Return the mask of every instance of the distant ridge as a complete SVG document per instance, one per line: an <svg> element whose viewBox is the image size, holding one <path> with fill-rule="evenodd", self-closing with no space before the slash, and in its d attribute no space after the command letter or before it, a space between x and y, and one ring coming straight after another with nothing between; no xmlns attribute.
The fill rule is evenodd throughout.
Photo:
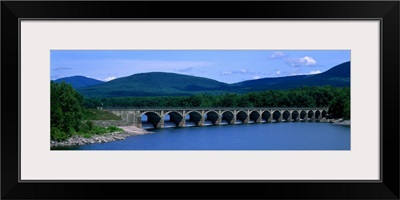
<svg viewBox="0 0 400 200"><path fill-rule="evenodd" d="M265 78L240 82L239 83L229 84L206 78L192 76L172 73L158 72L142 73L120 78L101 84L83 87L79 87L78 91L86 97L115 97L138 96L186 96L200 93L217 94L228 92L235 93L241 93L257 91L272 90L280 90L296 88L304 86L322 86L329 85L335 87L350 87L350 61L336 66L325 72L319 74L309 75L303 75L283 77L273 78Z"/></svg>
<svg viewBox="0 0 400 200"><path fill-rule="evenodd" d="M84 96L93 97L91 96L110 97L133 96L163 96L170 95L174 96L183 95L190 95L197 92L207 91L211 93L220 90L229 89L229 84L216 81L211 79L186 75L172 73L158 72L152 72L150 73L142 73L136 74L126 77L115 79L100 85L83 88L79 90Z"/></svg>
<svg viewBox="0 0 400 200"><path fill-rule="evenodd" d="M290 89L303 86L322 86L329 85L335 87L350 87L350 61L338 65L324 72L319 74L307 75L302 75L282 77L272 78L265 78L254 80L250 80L237 83L231 85L239 90L248 92L253 91L286 89Z"/></svg>
<svg viewBox="0 0 400 200"><path fill-rule="evenodd" d="M72 85L72 87L76 89L77 88L85 87L90 86L97 85L105 82L101 81L95 79L89 78L82 76L70 76L72 77L67 77L54 80L54 82L59 83L63 81L67 83Z"/></svg>

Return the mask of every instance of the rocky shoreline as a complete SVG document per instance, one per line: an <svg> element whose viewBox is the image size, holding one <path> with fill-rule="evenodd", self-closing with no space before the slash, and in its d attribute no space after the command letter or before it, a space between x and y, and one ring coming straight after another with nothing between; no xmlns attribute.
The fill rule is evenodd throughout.
<svg viewBox="0 0 400 200"><path fill-rule="evenodd" d="M351 124L350 120L342 120L344 121L334 122L333 121L334 124L339 125L350 126Z"/></svg>
<svg viewBox="0 0 400 200"><path fill-rule="evenodd" d="M349 120L345 120L341 118L339 119L330 119L322 118L320 121L320 122L331 123L338 125L350 126L351 125L351 121Z"/></svg>
<svg viewBox="0 0 400 200"><path fill-rule="evenodd" d="M153 133L143 129L135 127L136 126L120 126L118 127L124 130L124 132L117 132L107 133L99 135L94 135L90 138L85 138L81 136L76 135L66 140L61 142L55 141L50 141L50 147L67 146L84 145L89 144L102 143L109 142L126 139L127 137L139 135Z"/></svg>

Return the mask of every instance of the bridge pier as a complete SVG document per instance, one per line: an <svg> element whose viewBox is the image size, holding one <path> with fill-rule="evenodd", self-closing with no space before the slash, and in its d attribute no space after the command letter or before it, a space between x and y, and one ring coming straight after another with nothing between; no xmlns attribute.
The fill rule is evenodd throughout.
<svg viewBox="0 0 400 200"><path fill-rule="evenodd" d="M294 111L288 111L289 113L289 117L287 119L288 122L291 122L292 120L292 112Z"/></svg>
<svg viewBox="0 0 400 200"><path fill-rule="evenodd" d="M181 121L179 122L178 127L185 127L186 123L186 121L184 117L183 117Z"/></svg>
<svg viewBox="0 0 400 200"><path fill-rule="evenodd" d="M164 128L164 120L162 117L159 122L159 124L158 122L155 126L155 128Z"/></svg>
<svg viewBox="0 0 400 200"><path fill-rule="evenodd" d="M185 127L186 125L186 112L184 109L182 112L182 119L180 123L179 122L179 127Z"/></svg>
<svg viewBox="0 0 400 200"><path fill-rule="evenodd" d="M261 123L262 117L260 114L259 116L255 122L256 123Z"/></svg>
<svg viewBox="0 0 400 200"><path fill-rule="evenodd" d="M318 122L319 121L323 118L322 114L323 116L323 110L318 110L319 114L317 118Z"/></svg>
<svg viewBox="0 0 400 200"><path fill-rule="evenodd" d="M315 120L315 110L312 110L312 115L310 119L308 120L314 122Z"/></svg>
<svg viewBox="0 0 400 200"><path fill-rule="evenodd" d="M234 114L233 118L229 124L234 125L235 124L237 119L236 114Z"/></svg>
<svg viewBox="0 0 400 200"><path fill-rule="evenodd" d="M135 111L134 114L135 112L134 121L134 125L137 127L142 128L142 118L139 111Z"/></svg>
<svg viewBox="0 0 400 200"><path fill-rule="evenodd" d="M243 122L243 124L248 124L249 120L249 115L247 115L247 116Z"/></svg>
<svg viewBox="0 0 400 200"><path fill-rule="evenodd" d="M204 120L205 122L204 118L204 117L199 121L197 126L204 126Z"/></svg>
<svg viewBox="0 0 400 200"><path fill-rule="evenodd" d="M220 125L220 124L222 120L222 116L219 114L217 119L215 123L215 125Z"/></svg>

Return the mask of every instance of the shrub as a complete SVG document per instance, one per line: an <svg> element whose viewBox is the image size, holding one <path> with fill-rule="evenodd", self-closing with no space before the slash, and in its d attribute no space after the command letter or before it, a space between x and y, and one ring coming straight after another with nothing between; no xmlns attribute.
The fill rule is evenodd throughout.
<svg viewBox="0 0 400 200"><path fill-rule="evenodd" d="M116 132L122 130L120 128L113 126L109 126L111 127L107 127L107 130L110 132Z"/></svg>
<svg viewBox="0 0 400 200"><path fill-rule="evenodd" d="M64 132L57 128L51 128L51 139L53 140L60 141L58 142L65 140L71 136L71 135Z"/></svg>

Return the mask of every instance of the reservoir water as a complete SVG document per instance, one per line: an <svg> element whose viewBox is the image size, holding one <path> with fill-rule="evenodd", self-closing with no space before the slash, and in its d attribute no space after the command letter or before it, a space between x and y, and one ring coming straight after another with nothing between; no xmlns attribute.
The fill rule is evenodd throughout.
<svg viewBox="0 0 400 200"><path fill-rule="evenodd" d="M149 130L155 133L129 137L124 140L106 143L76 146L51 148L55 150L350 150L350 127L327 123L307 122L280 122L278 123L244 124L216 126L173 128L155 129Z"/></svg>

